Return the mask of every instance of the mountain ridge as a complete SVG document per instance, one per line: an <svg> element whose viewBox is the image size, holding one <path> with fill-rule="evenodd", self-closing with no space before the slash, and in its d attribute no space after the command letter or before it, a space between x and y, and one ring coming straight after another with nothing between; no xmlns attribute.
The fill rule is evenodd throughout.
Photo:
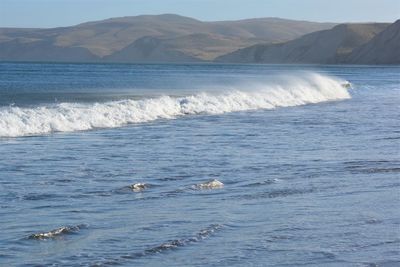
<svg viewBox="0 0 400 267"><path fill-rule="evenodd" d="M203 21L174 14L162 14L160 15L144 15L119 17L81 23L73 26L52 28L0 28L0 61L68 62L129 63L184 63L205 62L226 63L331 64L400 64L400 19L393 23L348 23L336 24L284 19L275 17L246 19L225 21Z"/></svg>
<svg viewBox="0 0 400 267"><path fill-rule="evenodd" d="M334 23L320 23L271 18L262 18L233 21L226 21L206 22L173 14L164 14L160 15L149 15L131 16L87 22L68 27L62 27L43 29L0 28L0 60L24 60L41 61L43 57L50 58L44 55L46 49L54 52L52 57L53 61L68 61L68 57L62 54L62 49L66 49L66 54L70 55L71 61L75 61L79 56L74 54L74 51L85 54L81 61L109 61L114 53L122 54L119 52L141 38L148 37L166 40L170 40L165 47L179 47L177 39L174 45L172 39L185 37L185 41L189 43L190 36L198 38L195 34L204 34L205 39L201 40L204 44L204 48L198 47L194 49L188 47L178 52L187 53L190 58L194 56L198 61L210 60L217 56L248 46L262 42L272 43L291 40L308 33L333 27ZM209 51L208 41L215 47ZM44 47L43 52L39 51L42 43ZM36 48L30 53L31 47ZM132 62L138 61L132 58Z"/></svg>
<svg viewBox="0 0 400 267"><path fill-rule="evenodd" d="M348 61L349 63L368 64L400 64L400 19L391 24L384 30L375 36L367 43L361 46L356 48L349 56Z"/></svg>
<svg viewBox="0 0 400 267"><path fill-rule="evenodd" d="M331 64L346 63L347 58L355 48L365 44L390 25L383 23L349 23L347 24L339 24L331 29L319 31L307 34L303 36L293 40L276 44L259 44L235 51L216 58L216 62L255 63L294 63L317 64Z"/></svg>

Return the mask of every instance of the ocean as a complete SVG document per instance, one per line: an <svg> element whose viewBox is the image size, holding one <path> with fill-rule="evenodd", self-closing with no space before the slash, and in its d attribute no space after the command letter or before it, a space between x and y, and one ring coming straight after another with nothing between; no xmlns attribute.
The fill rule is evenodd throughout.
<svg viewBox="0 0 400 267"><path fill-rule="evenodd" d="M0 266L323 266L400 266L400 66L256 65L173 65L0 63Z"/></svg>

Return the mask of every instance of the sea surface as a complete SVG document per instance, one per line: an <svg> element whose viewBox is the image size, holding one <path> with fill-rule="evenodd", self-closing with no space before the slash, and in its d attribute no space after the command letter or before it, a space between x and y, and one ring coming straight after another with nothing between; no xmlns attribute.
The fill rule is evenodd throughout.
<svg viewBox="0 0 400 267"><path fill-rule="evenodd" d="M0 266L400 266L400 66L215 65L134 65L0 63Z"/></svg>

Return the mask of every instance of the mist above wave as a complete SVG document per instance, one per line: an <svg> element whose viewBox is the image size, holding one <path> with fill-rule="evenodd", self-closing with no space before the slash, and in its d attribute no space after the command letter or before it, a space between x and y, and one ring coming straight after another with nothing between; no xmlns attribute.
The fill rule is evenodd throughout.
<svg viewBox="0 0 400 267"><path fill-rule="evenodd" d="M15 107L0 108L0 137L13 137L46 134L56 132L67 132L89 130L99 128L112 128L130 124L147 122L162 119L172 119L187 115L206 114L210 115L230 112L263 109L270 109L345 99L351 97L348 91L343 85L343 81L336 78L314 73L304 73L300 75L287 76L283 81L276 83L258 83L242 85L213 93L209 91L182 97L163 96L156 98L151 98L136 100L131 99L101 103L65 103L27 108Z"/></svg>

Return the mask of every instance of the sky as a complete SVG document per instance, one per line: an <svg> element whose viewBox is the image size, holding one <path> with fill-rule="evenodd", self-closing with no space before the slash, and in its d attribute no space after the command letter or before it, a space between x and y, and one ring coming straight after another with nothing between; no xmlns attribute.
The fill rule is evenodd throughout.
<svg viewBox="0 0 400 267"><path fill-rule="evenodd" d="M400 18L400 0L0 0L0 27L39 27L44 28L75 25L84 22L104 19L113 17L130 16L145 14L157 14L172 13L187 16L206 21L231 20L259 17L278 17L292 19L325 22L392 22Z"/></svg>

